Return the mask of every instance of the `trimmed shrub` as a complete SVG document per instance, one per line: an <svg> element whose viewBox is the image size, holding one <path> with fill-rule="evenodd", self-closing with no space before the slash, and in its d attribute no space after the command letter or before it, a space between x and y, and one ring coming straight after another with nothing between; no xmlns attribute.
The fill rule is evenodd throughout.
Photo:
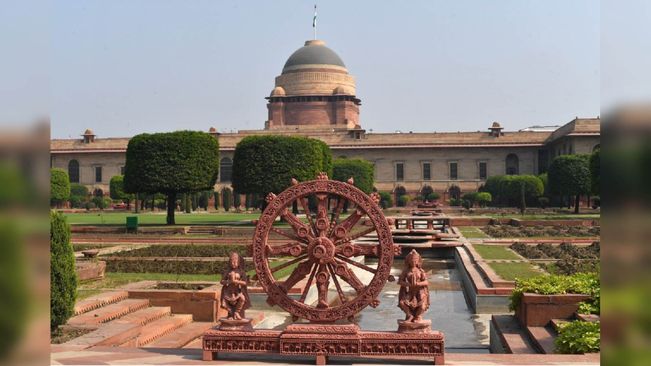
<svg viewBox="0 0 651 366"><path fill-rule="evenodd" d="M544 191L544 186L542 181L539 177L531 175L501 175L499 176L492 176L488 178L484 186L483 190L490 193L494 202L501 205L506 205L514 207L522 207L522 186L524 186L525 203L531 205L537 204L538 197L542 195Z"/></svg>
<svg viewBox="0 0 651 366"><path fill-rule="evenodd" d="M435 192L433 192L424 197L426 200L431 201L438 201L436 200L440 199L440 194Z"/></svg>
<svg viewBox="0 0 651 366"><path fill-rule="evenodd" d="M314 180L320 172L324 171L332 176L332 159L330 150L327 145L319 140L304 137L269 135L267 136L249 136L242 139L236 146L233 159L232 189L240 193L257 193L263 198L270 192L278 193L290 186L292 178L302 181Z"/></svg>
<svg viewBox="0 0 651 366"><path fill-rule="evenodd" d="M174 213L178 193L195 192L203 190L212 189L218 177L219 165L219 145L217 139L207 133L194 131L178 131L169 133L143 134L137 135L130 139L127 149L124 182L125 191L129 193L135 193L139 192L152 194L162 192L166 193L168 205L167 214L167 224L175 224Z"/></svg>
<svg viewBox="0 0 651 366"><path fill-rule="evenodd" d="M383 209L386 209L393 206L393 201L392 194L388 192L379 192L380 198L380 204Z"/></svg>
<svg viewBox="0 0 651 366"><path fill-rule="evenodd" d="M222 189L222 199L223 207L225 211L229 211L232 206L233 201L232 198L232 192L230 188L226 187Z"/></svg>
<svg viewBox="0 0 651 366"><path fill-rule="evenodd" d="M125 202L130 209L130 203L135 197L135 195L124 192L124 176L118 175L112 177L110 181L110 198L114 200L119 200Z"/></svg>
<svg viewBox="0 0 651 366"><path fill-rule="evenodd" d="M358 188L367 194L373 192L374 180L374 168L372 163L362 159L335 159L333 166L333 177L332 179L344 182L352 177L354 181L354 186Z"/></svg>
<svg viewBox="0 0 651 366"><path fill-rule="evenodd" d="M81 184L77 183L71 183L70 186L70 193L71 197L75 196L84 198L88 197L90 193L87 187Z"/></svg>
<svg viewBox="0 0 651 366"><path fill-rule="evenodd" d="M559 325L558 336L555 340L555 346L556 352L566 354L573 354L592 353L600 351L600 322L574 321Z"/></svg>
<svg viewBox="0 0 651 366"><path fill-rule="evenodd" d="M0 301L0 340L0 360L4 361L17 344L21 342L28 320L28 314L31 308L29 289L30 284L27 280L27 272L28 264L25 257L26 246L16 221L8 217L3 217L0 221L0 242L2 246L2 254L0 258L0 294L2 294L2 301ZM22 179L15 181L20 184ZM7 182L0 178L3 183Z"/></svg>
<svg viewBox="0 0 651 366"><path fill-rule="evenodd" d="M481 207L485 207L490 203L492 202L492 195L488 192L478 192L476 195L476 200L477 204Z"/></svg>
<svg viewBox="0 0 651 366"><path fill-rule="evenodd" d="M411 198L407 195L401 195L398 199L397 206L400 207L405 207L411 200Z"/></svg>
<svg viewBox="0 0 651 366"><path fill-rule="evenodd" d="M539 197L538 200L539 206L544 209L545 207L546 209L549 205L549 198L545 197Z"/></svg>
<svg viewBox="0 0 651 366"><path fill-rule="evenodd" d="M210 261L188 260L172 260L168 261L140 259L135 260L127 259L123 259L112 257L102 259L107 263L106 271L111 272L144 273L164 273L187 274L219 274L228 268L228 261ZM249 262L244 263L246 271L254 269L253 263Z"/></svg>
<svg viewBox="0 0 651 366"><path fill-rule="evenodd" d="M51 330L55 330L60 325L64 324L72 316L76 298L77 284L78 280L75 270L75 261L73 248L70 242L70 228L64 216L54 211L50 211L50 247L51 253L50 276L50 322Z"/></svg>
<svg viewBox="0 0 651 366"><path fill-rule="evenodd" d="M555 158L550 165L548 173L549 185L549 193L575 197L575 213L579 212L580 195L590 193L591 187L591 181L589 165L589 155L562 155Z"/></svg>
<svg viewBox="0 0 651 366"><path fill-rule="evenodd" d="M514 311L519 307L523 293L531 293L547 295L562 294L583 294L591 296L591 299L583 303L580 310L598 314L600 307L600 281L598 273L578 273L570 276L548 275L538 276L523 280L516 279L516 285L511 295L509 309Z"/></svg>
<svg viewBox="0 0 651 366"><path fill-rule="evenodd" d="M64 170L60 169L50 169L51 176L50 185L50 197L52 205L59 205L69 199L70 195L70 184L68 174Z"/></svg>
<svg viewBox="0 0 651 366"><path fill-rule="evenodd" d="M450 206L461 206L463 200L455 198L450 198L449 203Z"/></svg>
<svg viewBox="0 0 651 366"><path fill-rule="evenodd" d="M250 246L246 245L191 245L155 245L144 248L139 248L127 251L123 251L109 254L110 257L228 257L231 252L237 252L243 256L250 256Z"/></svg>

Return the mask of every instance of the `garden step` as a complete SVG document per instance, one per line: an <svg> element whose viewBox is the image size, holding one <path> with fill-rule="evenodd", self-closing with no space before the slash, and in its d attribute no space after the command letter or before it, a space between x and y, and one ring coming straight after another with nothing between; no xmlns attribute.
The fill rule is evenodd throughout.
<svg viewBox="0 0 651 366"><path fill-rule="evenodd" d="M491 320L505 348L506 353L519 354L533 354L537 353L529 338L515 317L511 315L493 315Z"/></svg>
<svg viewBox="0 0 651 366"><path fill-rule="evenodd" d="M87 312L93 310L97 309L103 306L121 301L128 297L128 291L111 291L91 296L83 300L77 301L74 308L74 315L79 315Z"/></svg>
<svg viewBox="0 0 651 366"><path fill-rule="evenodd" d="M202 337L200 337L193 340L187 344L182 347L183 348L190 348L201 349L202 347Z"/></svg>
<svg viewBox="0 0 651 366"><path fill-rule="evenodd" d="M203 335L205 331L215 325L211 322L191 322L160 338L146 345L145 347L168 348L181 348Z"/></svg>
<svg viewBox="0 0 651 366"><path fill-rule="evenodd" d="M169 315L171 315L171 307L167 306L155 306L139 310L128 314L118 319L120 321L143 325L147 324L154 321Z"/></svg>
<svg viewBox="0 0 651 366"><path fill-rule="evenodd" d="M135 337L140 333L141 325L127 322L121 322L120 319L106 324L104 324L96 330L73 339L63 344L66 346L76 346L82 348L87 348L95 346L115 346L123 343Z"/></svg>
<svg viewBox="0 0 651 366"><path fill-rule="evenodd" d="M527 332L529 335L535 348L540 352L546 354L553 354L555 349L554 341L556 337L555 332L549 327L527 327Z"/></svg>
<svg viewBox="0 0 651 366"><path fill-rule="evenodd" d="M177 314L167 317L161 318L142 327L140 333L138 336L120 345L123 347L142 347L147 344L154 341L185 325L192 322L192 314Z"/></svg>
<svg viewBox="0 0 651 366"><path fill-rule="evenodd" d="M149 306L149 300L145 299L127 299L119 302L102 307L98 309L75 316L70 319L67 324L71 326L86 327L93 326L113 320L135 311L145 308Z"/></svg>

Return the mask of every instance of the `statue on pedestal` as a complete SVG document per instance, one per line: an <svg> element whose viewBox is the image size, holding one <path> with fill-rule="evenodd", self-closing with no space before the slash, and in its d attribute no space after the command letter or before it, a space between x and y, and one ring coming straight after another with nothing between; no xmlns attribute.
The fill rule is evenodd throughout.
<svg viewBox="0 0 651 366"><path fill-rule="evenodd" d="M221 298L221 306L227 309L228 313L226 320L234 320L236 321L243 320L245 316L245 310L251 306L249 295L247 289L247 285L248 279L246 273L243 268L243 261L238 252L231 252L229 259L229 264L228 269L222 274L221 285L222 283Z"/></svg>
<svg viewBox="0 0 651 366"><path fill-rule="evenodd" d="M428 277L426 273L422 268L422 258L416 250L412 249L405 259L406 266L399 278L398 283L400 285L399 298L399 307L405 312L406 316L405 321L399 321L400 326L400 330L422 328L417 324L428 325L432 322L423 320L422 315L429 309L429 300Z"/></svg>

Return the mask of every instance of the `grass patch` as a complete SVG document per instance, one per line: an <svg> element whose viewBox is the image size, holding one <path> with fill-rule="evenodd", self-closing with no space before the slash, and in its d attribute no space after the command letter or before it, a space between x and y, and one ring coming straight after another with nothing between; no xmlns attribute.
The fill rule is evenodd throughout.
<svg viewBox="0 0 651 366"><path fill-rule="evenodd" d="M130 283L147 280L158 281L170 281L174 282L189 281L204 281L215 282L221 280L221 274L184 274L162 273L135 273L113 272L106 272L103 279L95 281L84 282L78 286L78 293L88 293L88 291L93 290L108 289L120 287ZM92 293L83 297L91 296Z"/></svg>
<svg viewBox="0 0 651 366"><path fill-rule="evenodd" d="M525 262L521 262L501 263L492 262L488 265L504 280L512 281L516 279L525 279L538 276L542 273L536 270L530 263Z"/></svg>
<svg viewBox="0 0 651 366"><path fill-rule="evenodd" d="M105 211L101 212L67 213L64 214L70 224L75 225L125 225L127 216L137 216L139 225L166 225L166 216L165 212L155 213L150 212L137 214L129 212L113 212ZM180 213L175 213L175 220L177 225L207 225L258 219L260 215L259 213L194 213L190 214Z"/></svg>
<svg viewBox="0 0 651 366"><path fill-rule="evenodd" d="M458 228L464 237L469 239L476 238L490 238L487 234L480 230L480 228L471 226L469 227L458 227Z"/></svg>
<svg viewBox="0 0 651 366"><path fill-rule="evenodd" d="M502 259L507 260L517 260L522 259L512 251L505 246L491 245L473 245L473 248L481 255L483 259L488 260L498 260Z"/></svg>
<svg viewBox="0 0 651 366"><path fill-rule="evenodd" d="M514 219L527 220L563 220L586 219L599 219L601 214L538 214L520 215L506 214L504 215L489 215L493 218L498 219L510 218Z"/></svg>

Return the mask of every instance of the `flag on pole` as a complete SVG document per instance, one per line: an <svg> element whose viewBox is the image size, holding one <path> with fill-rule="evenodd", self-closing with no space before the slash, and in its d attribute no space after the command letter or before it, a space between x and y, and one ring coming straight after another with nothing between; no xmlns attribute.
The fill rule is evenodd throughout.
<svg viewBox="0 0 651 366"><path fill-rule="evenodd" d="M313 21L313 25L312 23L313 28L316 28L317 14L317 6L315 3L314 8L314 12Z"/></svg>

